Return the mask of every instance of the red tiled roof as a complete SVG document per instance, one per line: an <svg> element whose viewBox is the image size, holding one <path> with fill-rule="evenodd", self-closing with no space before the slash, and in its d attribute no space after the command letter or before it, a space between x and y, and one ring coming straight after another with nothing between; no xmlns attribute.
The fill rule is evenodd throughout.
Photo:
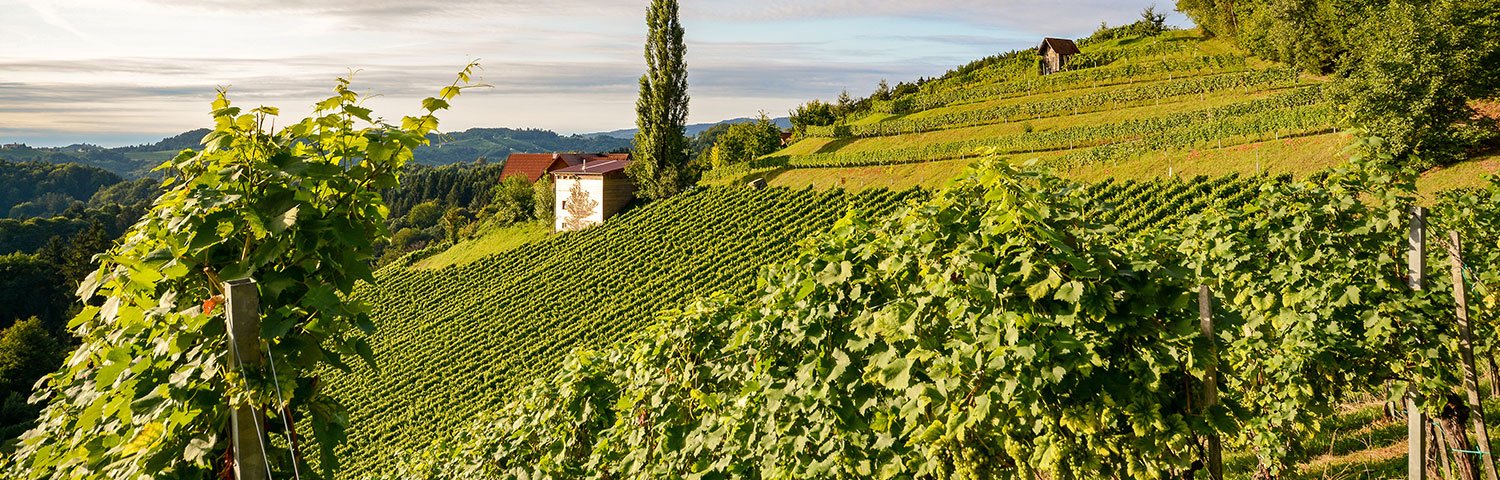
<svg viewBox="0 0 1500 480"><path fill-rule="evenodd" d="M617 172L625 169L631 162L627 160L603 160L599 161L592 161L569 167L555 170L551 173L585 174L586 175L602 175Z"/></svg>
<svg viewBox="0 0 1500 480"><path fill-rule="evenodd" d="M1072 40L1047 37L1042 42L1038 49L1038 52L1044 54L1048 48L1056 52L1061 55L1072 55L1080 53L1080 50Z"/></svg>
<svg viewBox="0 0 1500 480"><path fill-rule="evenodd" d="M513 153L508 158L502 170L501 179L513 176L524 176L528 182L535 182L549 172L570 165L556 154L537 154Z"/></svg>

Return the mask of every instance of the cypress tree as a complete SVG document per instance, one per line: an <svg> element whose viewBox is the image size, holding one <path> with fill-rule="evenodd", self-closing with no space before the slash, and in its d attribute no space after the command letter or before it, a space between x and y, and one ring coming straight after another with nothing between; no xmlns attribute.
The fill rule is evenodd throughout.
<svg viewBox="0 0 1500 480"><path fill-rule="evenodd" d="M640 93L637 103L637 132L635 137L633 161L626 171L636 183L640 195L647 199L667 198L679 192L692 182L688 166L688 141L685 135L685 125L688 109L687 76L682 26L679 20L679 9L677 0L653 0L647 12L648 35L645 47L647 71L640 79Z"/></svg>

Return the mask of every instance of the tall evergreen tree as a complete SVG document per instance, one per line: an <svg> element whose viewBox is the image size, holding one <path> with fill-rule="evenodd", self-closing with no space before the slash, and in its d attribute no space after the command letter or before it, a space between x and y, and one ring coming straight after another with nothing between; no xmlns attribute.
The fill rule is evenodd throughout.
<svg viewBox="0 0 1500 480"><path fill-rule="evenodd" d="M679 8L677 0L653 0L647 14L648 35L645 50L647 72L640 78L640 93L637 103L637 133L635 137L634 160L626 171L635 182L642 198L657 199L673 196L692 183L692 175L689 170L688 140L685 135L685 124L688 111L687 73L685 59L684 31L679 19Z"/></svg>

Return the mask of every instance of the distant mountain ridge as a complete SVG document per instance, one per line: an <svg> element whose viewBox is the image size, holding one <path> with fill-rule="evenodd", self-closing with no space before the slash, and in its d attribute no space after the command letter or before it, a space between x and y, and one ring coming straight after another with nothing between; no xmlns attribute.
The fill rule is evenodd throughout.
<svg viewBox="0 0 1500 480"><path fill-rule="evenodd" d="M538 129L486 128L473 128L466 131L432 135L430 145L417 148L414 153L417 163L434 166L476 161L482 159L492 162L502 161L512 153L577 152L582 153L600 153L626 149L632 145L630 140L611 137L594 137L582 135L563 136L551 131Z"/></svg>
<svg viewBox="0 0 1500 480"><path fill-rule="evenodd" d="M687 125L685 130L688 137L694 137L706 130L720 124L735 124L753 122L757 118L745 117L741 117L712 123L702 123ZM637 129L632 128L611 131L582 134L581 135L587 137L607 137L625 139L633 139ZM782 129L788 129L792 126L789 117L780 117L771 119L772 122Z"/></svg>
<svg viewBox="0 0 1500 480"><path fill-rule="evenodd" d="M483 160L491 162L503 161L510 153L525 152L607 152L630 148L630 139L577 135L563 136L551 131L537 129L475 128L464 131L430 135L431 144L417 149L414 153L417 163L434 166ZM69 163L100 168L127 178L138 178L148 175L151 169L172 158L183 149L198 149L210 129L196 129L152 143L122 147L108 148L87 144L78 144L61 147L33 147L22 144L0 144L0 160L19 162Z"/></svg>
<svg viewBox="0 0 1500 480"><path fill-rule="evenodd" d="M513 153L575 152L582 153L606 153L630 148L636 129L625 129L608 132L566 135L543 129L511 128L474 128L463 131L431 135L431 145L418 148L414 153L417 163L434 166L477 161L500 162ZM147 176L153 168L170 159L183 149L199 149L202 139L211 131L205 128L190 131L147 144L110 148L87 144L78 144L61 147L33 147L20 144L0 145L0 160L19 162L73 163L105 169L127 179ZM694 136L716 125L752 122L754 118L744 117L717 122L688 125L685 130L689 136ZM789 118L772 119L780 128L790 128Z"/></svg>

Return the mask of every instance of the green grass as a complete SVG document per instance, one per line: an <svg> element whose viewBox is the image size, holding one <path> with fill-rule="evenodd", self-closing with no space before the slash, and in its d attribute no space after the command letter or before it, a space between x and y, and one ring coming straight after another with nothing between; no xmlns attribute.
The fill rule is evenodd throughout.
<svg viewBox="0 0 1500 480"><path fill-rule="evenodd" d="M551 232L551 226L537 222L528 222L504 227L491 227L475 238L461 242L453 247L415 263L411 268L432 270L453 266L467 265L482 258L506 252L527 244L543 239Z"/></svg>
<svg viewBox="0 0 1500 480"><path fill-rule="evenodd" d="M1485 176L1500 174L1500 154L1493 153L1448 166L1435 168L1425 173L1418 181L1419 191L1426 196L1439 191L1463 188L1473 188L1485 185Z"/></svg>

